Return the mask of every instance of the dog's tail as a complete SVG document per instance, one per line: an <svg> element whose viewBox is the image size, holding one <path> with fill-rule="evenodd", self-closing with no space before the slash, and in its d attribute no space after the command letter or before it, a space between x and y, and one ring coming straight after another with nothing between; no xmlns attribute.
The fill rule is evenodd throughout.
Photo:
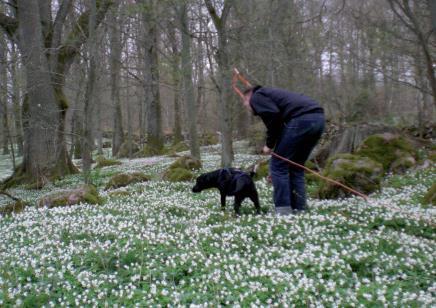
<svg viewBox="0 0 436 308"><path fill-rule="evenodd" d="M254 178L256 176L259 165L256 163L250 171L248 172L251 178Z"/></svg>

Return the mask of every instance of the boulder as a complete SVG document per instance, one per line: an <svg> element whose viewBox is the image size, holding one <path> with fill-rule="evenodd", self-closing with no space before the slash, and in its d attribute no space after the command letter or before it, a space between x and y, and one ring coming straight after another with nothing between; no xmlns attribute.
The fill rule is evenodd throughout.
<svg viewBox="0 0 436 308"><path fill-rule="evenodd" d="M97 166L96 164L95 169L101 168L109 166L117 165L121 165L122 164L120 161L112 159L108 159L101 155L96 158Z"/></svg>
<svg viewBox="0 0 436 308"><path fill-rule="evenodd" d="M209 133L205 133L201 135L199 139L200 145L206 146L209 145L214 145L219 143L219 138L217 134Z"/></svg>
<svg viewBox="0 0 436 308"><path fill-rule="evenodd" d="M400 157L393 162L392 163L390 167L391 172L396 174L403 173L409 169L417 165L417 163L414 157L409 155L410 156L405 155L407 156Z"/></svg>
<svg viewBox="0 0 436 308"><path fill-rule="evenodd" d="M337 154L329 159L325 168L322 174L327 177L346 185L360 192L367 194L380 189L380 184L384 173L382 164L379 163L367 157L350 154ZM351 193L338 186L326 181L321 181L317 194L321 199L326 199L350 196Z"/></svg>
<svg viewBox="0 0 436 308"><path fill-rule="evenodd" d="M105 190L112 189L114 189L127 186L131 184L148 181L151 179L148 176L143 173L139 172L134 172L136 173L123 173L117 174L112 177L107 184L105 188Z"/></svg>
<svg viewBox="0 0 436 308"><path fill-rule="evenodd" d="M317 164L323 167L326 163L328 158L340 153L353 153L359 148L364 140L368 137L375 134L388 132L393 133L399 133L398 129L381 124L354 124L342 126L339 126L331 122L327 122L325 131L319 143L312 153L311 158L315 160Z"/></svg>
<svg viewBox="0 0 436 308"><path fill-rule="evenodd" d="M425 195L423 201L424 204L430 204L434 206L436 205L436 183L433 183L433 184L429 189Z"/></svg>
<svg viewBox="0 0 436 308"><path fill-rule="evenodd" d="M169 147L165 149L165 152L169 155L174 155L178 152L188 151L189 149L189 147L185 142L181 141L180 142L173 144Z"/></svg>
<svg viewBox="0 0 436 308"><path fill-rule="evenodd" d="M102 199L99 195L97 190L94 186L90 185L84 185L78 188L70 190L65 190L49 194L41 198L38 202L38 207L46 207L50 208L66 206L74 205L79 203L100 204L102 203Z"/></svg>
<svg viewBox="0 0 436 308"><path fill-rule="evenodd" d="M170 182L188 181L192 180L194 178L194 174L189 170L184 168L177 167L175 168L170 168L164 173L163 178L165 180L172 181Z"/></svg>
<svg viewBox="0 0 436 308"><path fill-rule="evenodd" d="M138 158L145 157L149 157L161 155L165 155L166 153L166 152L165 148L159 148L147 145L145 145L142 150L140 150L134 154L134 157Z"/></svg>
<svg viewBox="0 0 436 308"><path fill-rule="evenodd" d="M195 177L191 170L197 170L201 169L202 165L201 161L193 157L189 156L182 156L170 165L163 175L162 179L174 182L181 181L188 181L193 179Z"/></svg>
<svg viewBox="0 0 436 308"><path fill-rule="evenodd" d="M169 169L182 168L182 169L193 170L197 170L201 169L202 165L201 161L191 156L183 156L179 158L169 166Z"/></svg>
<svg viewBox="0 0 436 308"><path fill-rule="evenodd" d="M415 158L417 157L417 153L415 149L408 140L399 135L390 133L383 133L370 136L364 141L355 154L368 157L382 164L385 171L403 171L415 165L416 163Z"/></svg>
<svg viewBox="0 0 436 308"><path fill-rule="evenodd" d="M319 177L312 173L308 172L305 171L305 179L307 184L314 184L319 185L322 180ZM305 162L305 167L309 168L309 169L318 173L320 172L319 166L312 161L310 160L309 160Z"/></svg>
<svg viewBox="0 0 436 308"><path fill-rule="evenodd" d="M129 157L129 143L128 141L124 141L120 147L116 156L119 158L125 158ZM137 143L133 142L131 142L131 146L132 148L131 150L132 156L136 153L140 151L139 145Z"/></svg>

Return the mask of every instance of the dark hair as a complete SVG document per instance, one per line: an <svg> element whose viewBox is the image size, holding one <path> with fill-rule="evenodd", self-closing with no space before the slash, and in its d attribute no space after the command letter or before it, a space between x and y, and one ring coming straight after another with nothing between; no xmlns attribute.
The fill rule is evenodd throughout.
<svg viewBox="0 0 436 308"><path fill-rule="evenodd" d="M262 87L259 85L255 85L257 86L250 87L244 90L243 93L244 96L250 93L254 93L255 92L260 88Z"/></svg>

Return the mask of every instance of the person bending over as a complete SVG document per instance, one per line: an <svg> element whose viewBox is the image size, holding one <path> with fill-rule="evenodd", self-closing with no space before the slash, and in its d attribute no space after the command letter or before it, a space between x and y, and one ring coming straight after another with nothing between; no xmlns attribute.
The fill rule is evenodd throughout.
<svg viewBox="0 0 436 308"><path fill-rule="evenodd" d="M256 116L261 118L267 129L266 143L263 149L263 154L271 154L272 150L279 155L297 163L304 165L311 152L319 140L324 130L325 123L324 110L316 101L304 95L287 91L283 89L255 86L244 91L243 105ZM292 166L287 162L273 156L270 161L270 173L272 181L275 209L276 215L287 215L295 211L301 211L306 209L306 195L304 173L303 169Z"/></svg>

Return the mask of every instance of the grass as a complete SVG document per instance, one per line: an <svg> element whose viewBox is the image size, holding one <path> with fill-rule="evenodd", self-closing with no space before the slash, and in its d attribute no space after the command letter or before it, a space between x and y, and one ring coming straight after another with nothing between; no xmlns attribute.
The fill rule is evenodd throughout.
<svg viewBox="0 0 436 308"><path fill-rule="evenodd" d="M159 180L159 176L175 159L163 156L146 159L122 160L123 164L93 171L93 180L106 200L105 204L97 206L86 204L71 207L51 209L28 207L22 213L0 217L0 306L40 307L45 306L185 306L191 305L208 306L237 306L391 306L431 307L436 304L435 287L435 208L420 203L420 197L436 179L433 170L423 170L386 178L381 192L371 195L368 203L356 198L337 200L324 200L309 199L310 210L300 215L277 217L272 215L271 187L264 179L256 182L264 214L256 216L251 202L245 201L242 207L243 216L235 217L230 197L226 211L220 211L218 191L205 191L199 194L190 193L193 182L173 183ZM103 192L102 188L114 173L136 171L154 175L155 180L136 184L117 190L127 193L110 195L113 191ZM12 192L32 204L43 194L79 184L83 179L79 176L70 176L39 192L17 189ZM216 169L220 161L218 146L204 148L202 172ZM243 147L237 148L235 165L246 166L260 157L244 154Z"/></svg>

